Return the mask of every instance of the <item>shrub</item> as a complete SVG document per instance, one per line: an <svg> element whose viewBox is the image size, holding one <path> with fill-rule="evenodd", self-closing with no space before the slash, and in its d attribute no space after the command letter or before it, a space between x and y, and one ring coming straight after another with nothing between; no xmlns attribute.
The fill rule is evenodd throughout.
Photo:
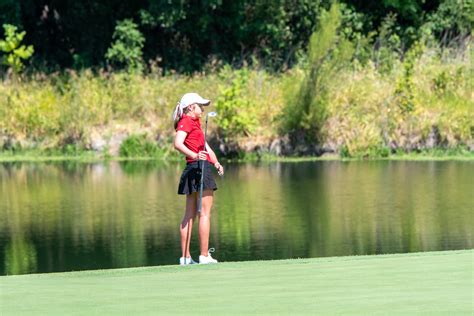
<svg viewBox="0 0 474 316"><path fill-rule="evenodd" d="M160 152L156 144L148 140L145 135L132 135L124 140L120 147L119 153L121 157L155 157Z"/></svg>
<svg viewBox="0 0 474 316"><path fill-rule="evenodd" d="M308 59L307 64L304 68L304 74L303 79L296 84L292 83L287 87L286 98L287 105L283 117L283 131L286 133L294 133L303 132L306 137L307 142L321 141L321 128L326 118L327 95L328 87L335 76L347 63L352 57L354 50L352 43L341 34L338 29L341 22L341 14L338 4L333 4L330 10L322 12L320 24L317 29L311 36L308 51Z"/></svg>
<svg viewBox="0 0 474 316"><path fill-rule="evenodd" d="M402 111L406 113L411 112L415 109L415 104L416 102L414 93L415 89L414 83L413 81L415 65L423 51L423 45L419 42L415 42L407 53L403 62L403 72L397 83L395 94L398 99L398 104L402 110Z"/></svg>
<svg viewBox="0 0 474 316"><path fill-rule="evenodd" d="M226 138L230 137L247 136L253 134L258 124L256 112L258 108L258 104L252 104L244 95L243 91L247 86L249 73L247 69L243 69L236 72L234 77L229 87L223 89L216 103L216 109L219 114L217 118L217 123L219 127L219 132Z"/></svg>
<svg viewBox="0 0 474 316"><path fill-rule="evenodd" d="M378 32L373 53L373 60L378 70L383 74L388 74L396 67L399 62L400 56L402 52L400 38L396 32L401 30L396 25L396 15L392 13L389 13L382 22Z"/></svg>

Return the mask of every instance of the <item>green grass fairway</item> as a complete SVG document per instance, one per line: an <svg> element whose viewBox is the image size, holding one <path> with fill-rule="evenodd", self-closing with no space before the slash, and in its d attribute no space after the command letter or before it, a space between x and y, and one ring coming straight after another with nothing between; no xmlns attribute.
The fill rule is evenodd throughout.
<svg viewBox="0 0 474 316"><path fill-rule="evenodd" d="M45 315L89 315L198 314L220 315L225 314L296 314L300 315L327 314L376 314L471 315L473 311L473 268L474 250L451 251L371 256L337 257L330 258L222 263L217 265L181 267L169 266L108 270L0 277L0 315L40 314Z"/></svg>

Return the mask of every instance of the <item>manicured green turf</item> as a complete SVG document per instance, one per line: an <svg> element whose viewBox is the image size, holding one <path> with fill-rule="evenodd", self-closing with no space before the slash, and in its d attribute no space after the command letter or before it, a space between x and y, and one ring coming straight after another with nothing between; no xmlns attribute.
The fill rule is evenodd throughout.
<svg viewBox="0 0 474 316"><path fill-rule="evenodd" d="M17 276L1 277L0 314L5 315L37 314L46 315L96 314L100 315L175 314L209 314L213 315L230 314L306 314L401 314L448 315L473 314L473 268L474 250L452 251L373 256L366 256L230 263L222 263L217 265L181 267L171 266Z"/></svg>

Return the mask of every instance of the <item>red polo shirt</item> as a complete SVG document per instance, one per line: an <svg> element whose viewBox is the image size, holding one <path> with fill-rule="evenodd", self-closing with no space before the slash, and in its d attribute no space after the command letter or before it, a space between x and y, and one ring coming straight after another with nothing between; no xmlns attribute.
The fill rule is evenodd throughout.
<svg viewBox="0 0 474 316"><path fill-rule="evenodd" d="M201 125L199 118L194 119L187 115L183 115L177 126L176 131L183 131L187 133L187 135L184 141L184 144L187 148L196 153L205 150L204 134L202 130ZM187 163L193 162L194 160L186 156ZM209 154L207 156L207 160L212 163Z"/></svg>

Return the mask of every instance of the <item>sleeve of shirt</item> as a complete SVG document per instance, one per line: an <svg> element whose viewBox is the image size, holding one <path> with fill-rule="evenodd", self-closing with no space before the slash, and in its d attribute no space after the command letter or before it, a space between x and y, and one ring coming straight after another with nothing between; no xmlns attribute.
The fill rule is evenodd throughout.
<svg viewBox="0 0 474 316"><path fill-rule="evenodd" d="M187 119L183 119L181 120L180 120L176 129L176 131L183 131L187 133L190 133L192 129L192 127L191 122Z"/></svg>

